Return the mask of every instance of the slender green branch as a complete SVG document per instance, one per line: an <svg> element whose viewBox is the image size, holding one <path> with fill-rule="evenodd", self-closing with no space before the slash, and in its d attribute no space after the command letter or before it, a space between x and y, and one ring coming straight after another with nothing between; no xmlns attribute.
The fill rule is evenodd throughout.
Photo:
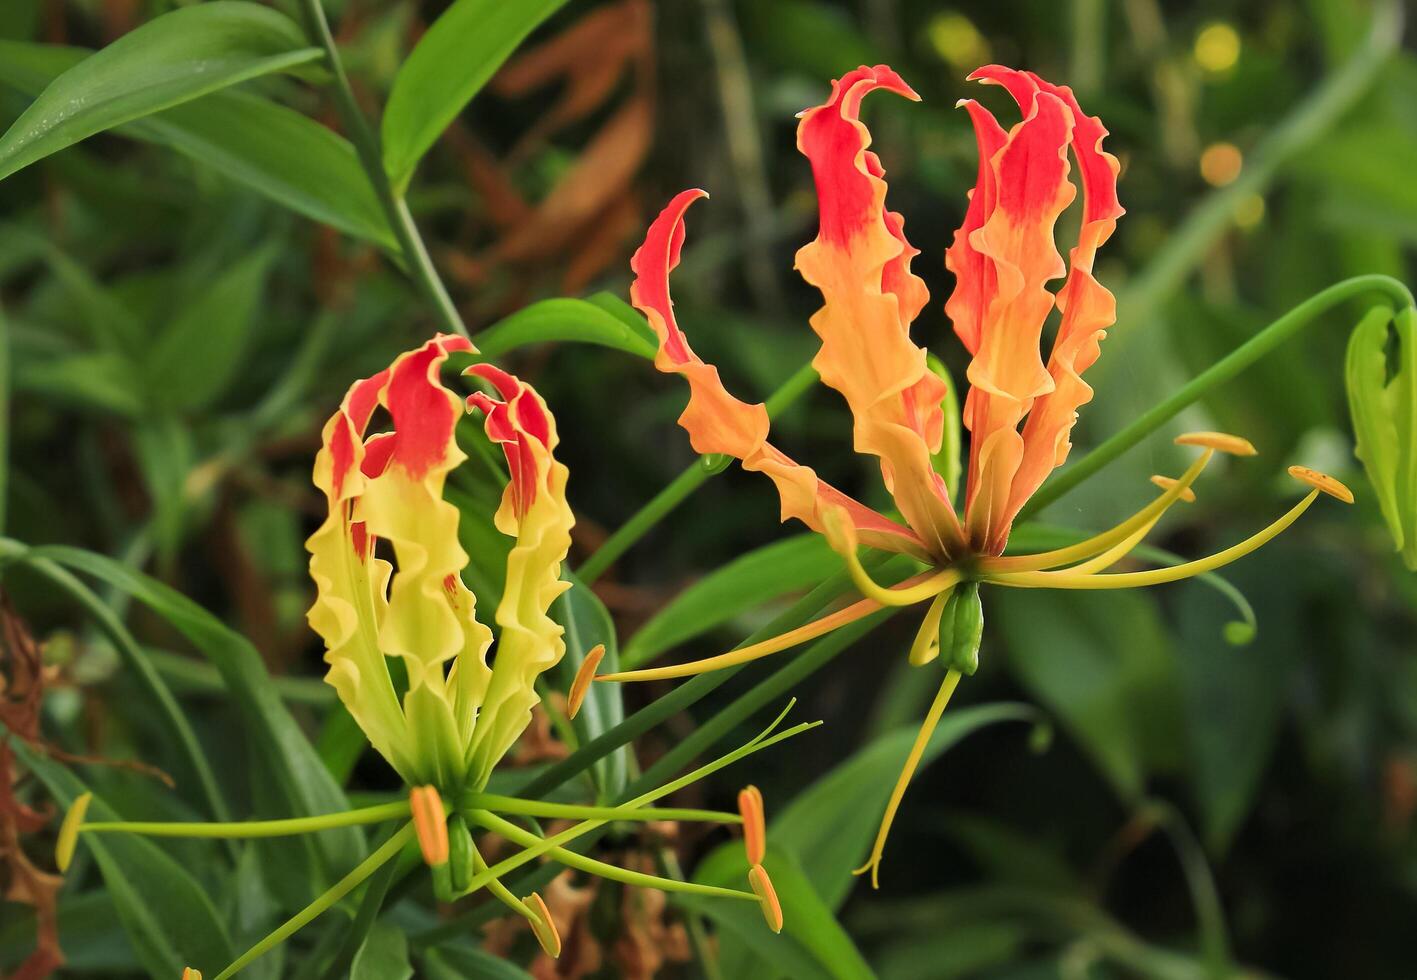
<svg viewBox="0 0 1417 980"><path fill-rule="evenodd" d="M712 476L723 470L725 461L720 457L703 456L692 463L605 541L576 571L577 577L586 585L593 584L611 565ZM818 377L810 362L800 368L769 396L765 403L770 419L775 417L794 403L808 390Z"/></svg>
<svg viewBox="0 0 1417 980"><path fill-rule="evenodd" d="M358 104L332 35L320 0L301 0L312 42L324 50L327 63L333 77L333 91L337 108L397 241L408 272L434 307L445 328L465 337L471 336L438 274L404 199L394 191L384 167L380 141Z"/></svg>
<svg viewBox="0 0 1417 980"><path fill-rule="evenodd" d="M256 821L212 822L143 822L113 821L84 823L79 830L84 833L119 832L161 837L244 839L302 835L336 828L367 825L407 817L411 809L407 800L358 809L306 817Z"/></svg>
<svg viewBox="0 0 1417 980"><path fill-rule="evenodd" d="M569 867L634 886L713 897L757 901L754 892L737 890L691 882L683 882L622 868L584 856L560 847L552 847L545 852L551 859ZM475 811L469 819L523 847L531 847L543 844L544 839L486 811Z"/></svg>
<svg viewBox="0 0 1417 980"><path fill-rule="evenodd" d="M6 522L9 487L10 411L10 385L11 365L9 331L8 324L4 311L0 308L0 533L4 532Z"/></svg>
<svg viewBox="0 0 1417 980"><path fill-rule="evenodd" d="M249 949L216 976L214 980L227 980L259 957L288 939L304 926L334 905L387 862L397 856L413 835L412 822L406 824L341 880L307 906Z"/></svg>
<svg viewBox="0 0 1417 980"><path fill-rule="evenodd" d="M1045 484L1021 511L1018 520L1022 522L1065 495L1213 389L1228 381L1284 343L1322 315L1355 297L1367 294L1380 294L1392 299L1401 309L1413 305L1413 294L1398 280L1384 275L1364 275L1345 280L1323 290L1297 306L1168 397Z"/></svg>
<svg viewBox="0 0 1417 980"><path fill-rule="evenodd" d="M1152 799L1145 806L1146 814L1166 835L1172 844L1186 880L1199 928L1201 949L1211 977L1227 977L1233 974L1232 958L1223 906L1213 875L1203 849L1179 812L1170 803Z"/></svg>
<svg viewBox="0 0 1417 980"><path fill-rule="evenodd" d="M645 821L697 821L721 823L741 823L740 814L700 809L664 808L645 807L631 809L622 807L564 804L485 793L469 793L459 801L459 808L469 810L484 810L500 813L555 819L595 819Z"/></svg>

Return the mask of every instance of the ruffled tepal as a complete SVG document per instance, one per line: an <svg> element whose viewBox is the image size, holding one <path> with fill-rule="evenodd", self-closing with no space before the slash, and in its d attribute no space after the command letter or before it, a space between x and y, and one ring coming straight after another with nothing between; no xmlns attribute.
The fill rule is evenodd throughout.
<svg viewBox="0 0 1417 980"><path fill-rule="evenodd" d="M1124 214L1117 197L1118 160L1103 148L1107 132L1099 119L1085 113L1070 89L1001 65L978 69L970 78L1006 89L1020 117L1007 129L978 101L962 100L980 149L978 175L963 220L943 258L956 283L943 309L970 358L961 419L971 438L964 487L950 487L933 463L942 446L948 380L930 371L926 351L909 336L912 322L930 303L924 282L910 270L917 251L906 238L903 216L888 209L886 175L859 114L864 97L879 90L912 100L920 98L892 69L861 66L834 83L829 100L800 114L797 144L810 163L818 196L819 234L796 254L796 268L824 301L809 321L821 344L813 364L822 381L841 395L851 412L853 447L876 461L897 513L881 514L828 485L770 443L766 407L741 401L726 390L716 369L697 357L675 319L668 286L685 238L685 212L706 193L690 189L673 198L654 222L633 259L631 297L659 338L657 368L684 376L691 396L680 421L696 451L732 456L776 482L783 520L794 518L823 534L846 561L862 599L788 633L704 661L601 675L598 681L632 681L679 677L755 659L796 645L889 606L928 604L910 661L944 665L940 688L886 811L867 869L875 877L890 822L928 739L962 673L974 672L982 627L979 585L1085 589L1143 586L1201 574L1238 559L1286 528L1322 491L1351 500L1338 482L1303 468L1290 471L1311 490L1288 514L1246 541L1199 561L1140 572L1105 573L1134 548L1175 501L1193 499L1192 485L1214 452L1254 453L1245 440L1208 432L1181 439L1202 449L1201 457L1180 478L1157 477L1161 495L1125 522L1075 546L1033 555L1004 555L1016 515L1071 450L1070 432L1093 391L1084 379L1115 316L1115 298L1094 276L1094 260ZM919 573L889 588L874 582L857 555L860 546L913 558ZM1080 194L1081 227L1065 258L1056 245L1056 221ZM1045 323L1056 309L1059 325L1045 359L1042 340Z"/></svg>

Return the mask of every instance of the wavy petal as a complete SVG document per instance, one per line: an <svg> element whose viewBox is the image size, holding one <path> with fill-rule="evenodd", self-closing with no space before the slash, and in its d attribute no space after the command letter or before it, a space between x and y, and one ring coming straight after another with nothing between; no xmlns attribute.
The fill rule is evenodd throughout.
<svg viewBox="0 0 1417 980"><path fill-rule="evenodd" d="M964 540L947 491L929 458L939 448L943 427L944 382L927 369L925 351L909 339L909 326L929 298L923 281L909 271L910 259L918 253L904 237L902 216L886 209L884 171L877 156L869 151L870 133L858 117L863 96L880 88L914 100L919 98L889 67L859 67L835 83L829 101L802 114L797 145L811 162L819 201L819 234L796 254L796 267L806 281L820 290L825 304L810 320L823 345L813 363L825 383L842 393L853 413L855 449L880 457L883 478L909 524L938 558L959 551Z"/></svg>
<svg viewBox="0 0 1417 980"><path fill-rule="evenodd" d="M1042 90L1034 77L991 66L970 77L1005 85L1020 103L1025 117L999 143L999 129L989 114L972 102L963 102L975 124L981 155L980 181L947 262L960 280L947 308L963 341L974 355L967 373L972 386L962 416L972 435L965 526L972 548L989 553L1001 548L1008 531L1012 486L1024 459L1024 439L1017 429L1036 401L1054 391L1056 384L1039 351L1042 328L1055 301L1046 284L1067 271L1053 240L1055 222L1077 193L1068 178L1067 148L1073 136L1074 118L1068 104L1056 94Z"/></svg>
<svg viewBox="0 0 1417 980"><path fill-rule="evenodd" d="M476 695L482 711L467 753L470 785L481 790L496 764L530 722L532 707L540 700L533 687L536 677L559 662L564 653L563 628L548 617L549 608L570 585L561 579L561 566L569 550L574 519L566 498L567 468L552 455L558 441L554 419L539 395L528 385L489 364L478 364L466 372L484 378L496 389L496 396L476 392L467 401L484 412L486 433L505 453L511 477L495 519L498 529L517 540L508 556L503 597L494 616L501 630L490 674ZM459 660L459 680L466 664Z"/></svg>
<svg viewBox="0 0 1417 980"><path fill-rule="evenodd" d="M685 234L683 215L693 202L707 195L702 190L686 190L673 198L649 228L643 245L637 250L630 265L636 276L630 291L631 301L647 318L660 341L655 365L662 371L681 374L690 384L690 401L678 421L688 432L696 452L726 454L740 459L745 469L764 472L775 482L781 498L781 519L797 518L820 533L824 528L822 515L826 507L841 507L859 530L863 542L884 549L923 556L928 552L916 534L820 481L812 469L797 463L767 442L769 423L764 405L744 403L727 392L716 369L695 355L674 317L669 288L669 273L677 266Z"/></svg>

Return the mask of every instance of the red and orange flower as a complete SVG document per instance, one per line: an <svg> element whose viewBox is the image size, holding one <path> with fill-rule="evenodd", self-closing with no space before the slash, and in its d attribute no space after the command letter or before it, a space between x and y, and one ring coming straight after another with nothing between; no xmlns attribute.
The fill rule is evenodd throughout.
<svg viewBox="0 0 1417 980"><path fill-rule="evenodd" d="M1202 456L1179 479L1156 478L1163 491L1151 504L1113 528L1077 545L1041 554L1004 556L1013 523L1027 501L1068 455L1078 411L1093 395L1082 374L1093 364L1116 309L1113 295L1094 277L1094 261L1124 212L1117 197L1118 160L1104 149L1105 126L1083 111L1071 90L1027 72L999 66L980 68L970 79L1003 87L1018 105L1022 119L1007 130L978 101L963 100L980 148L977 184L944 261L957 280L944 311L971 356L961 419L971 438L962 502L932 461L942 447L948 381L930 370L925 350L910 338L910 326L929 302L925 283L909 269L918 252L905 237L903 217L887 208L884 170L859 115L863 97L879 89L916 101L919 97L891 68L860 66L834 83L830 100L801 114L797 145L812 165L819 205L819 235L796 254L796 268L825 301L809 322L822 343L813 364L822 381L843 395L853 415L853 445L876 459L900 518L878 512L827 484L770 443L766 406L742 402L725 389L715 368L695 355L674 317L668 284L685 238L684 213L705 192L684 190L655 219L633 261L631 297L659 338L657 368L684 376L692 394L680 421L698 453L730 455L776 482L783 519L795 518L824 535L843 556L864 599L784 635L694 663L601 675L597 681L628 681L683 676L762 657L827 632L884 607L930 602L911 654L913 664L942 659L946 676L896 788L867 866L874 876L893 815L932 729L961 675L974 670L982 621L977 586L1115 588L1175 581L1234 561L1286 528L1323 491L1352 499L1336 480L1296 467L1290 472L1314 488L1292 511L1248 541L1200 561L1139 572L1101 574L1133 549L1175 500L1192 498L1191 486L1215 450L1253 454L1248 441L1223 434L1200 433L1178 440L1203 447ZM909 556L925 568L892 588L875 583L857 557L858 545ZM1079 193L1071 177L1075 163L1082 196L1080 230L1065 262L1055 243L1055 225ZM1046 361L1042 355L1043 328L1056 307L1059 323Z"/></svg>

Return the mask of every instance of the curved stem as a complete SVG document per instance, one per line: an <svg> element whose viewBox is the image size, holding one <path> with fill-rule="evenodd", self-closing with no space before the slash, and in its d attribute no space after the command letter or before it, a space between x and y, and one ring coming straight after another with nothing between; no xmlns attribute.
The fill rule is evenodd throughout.
<svg viewBox="0 0 1417 980"><path fill-rule="evenodd" d="M411 822L405 824L384 843L342 879L307 906L249 949L216 976L214 980L227 980L262 955L286 940L305 925L333 906L382 866L396 856L413 836L413 826Z"/></svg>
<svg viewBox="0 0 1417 980"><path fill-rule="evenodd" d="M432 304L445 328L464 337L470 337L470 333L440 278L404 199L394 191L384 167L380 141L359 106L342 63L320 0L301 0L308 31L314 43L323 49L333 78L332 88L337 108L396 239L408 273Z"/></svg>
<svg viewBox="0 0 1417 980"><path fill-rule="evenodd" d="M736 824L743 822L740 814L723 811L696 809L643 807L634 808L564 804L477 792L468 794L459 801L460 808L482 810L499 813L556 819L598 819L640 821L695 821Z"/></svg>
<svg viewBox="0 0 1417 980"><path fill-rule="evenodd" d="M1356 296L1377 293L1395 300L1399 309L1414 306L1413 294L1399 280L1383 275L1362 275L1330 286L1297 306L1124 428L1044 485L1023 508L1016 520L1022 522L1065 495L1213 389L1231 379L1281 345L1322 315Z"/></svg>
<svg viewBox="0 0 1417 980"><path fill-rule="evenodd" d="M409 816L410 809L407 800L353 810L307 817L257 821L213 822L145 822L111 821L85 823L79 828L81 833L120 832L160 837L242 839L301 835L335 828L366 825Z"/></svg>
<svg viewBox="0 0 1417 980"><path fill-rule="evenodd" d="M722 471L721 458L703 456L692 463L606 540L576 571L577 577L586 585L592 584L618 559L712 476ZM802 366L769 396L765 403L770 419L775 417L799 399L818 378L815 370L810 363Z"/></svg>

